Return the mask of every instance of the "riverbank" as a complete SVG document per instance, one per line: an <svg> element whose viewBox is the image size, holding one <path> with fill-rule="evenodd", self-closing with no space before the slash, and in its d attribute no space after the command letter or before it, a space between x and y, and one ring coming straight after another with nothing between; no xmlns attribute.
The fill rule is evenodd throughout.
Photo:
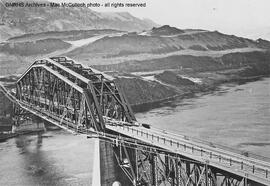
<svg viewBox="0 0 270 186"><path fill-rule="evenodd" d="M251 82L258 81L264 78L270 77L270 76L256 76L252 77L242 78L228 80L220 81L218 81L212 84L205 85L199 89L195 89L187 91L183 93L179 93L176 95L162 99L141 103L131 104L131 106L134 112L137 113L149 111L149 110L164 106L165 103L171 102L175 100L197 97L198 94L204 95L213 93L214 91L218 91L222 85L229 84L234 84L239 85Z"/></svg>

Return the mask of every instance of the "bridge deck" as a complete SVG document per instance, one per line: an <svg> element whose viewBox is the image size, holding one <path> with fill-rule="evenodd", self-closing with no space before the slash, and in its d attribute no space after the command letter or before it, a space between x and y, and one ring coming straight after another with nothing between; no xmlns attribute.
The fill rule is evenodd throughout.
<svg viewBox="0 0 270 186"><path fill-rule="evenodd" d="M153 145L159 147L166 149L172 152L180 155L186 157L205 163L209 165L220 169L234 174L239 176L246 177L255 181L266 185L270 185L270 178L268 174L270 169L270 163L248 157L221 149L216 147L212 147L201 143L195 142L182 138L171 133L158 131L157 129L147 129L143 127L124 126L114 125L106 125L106 128L116 132L142 141Z"/></svg>

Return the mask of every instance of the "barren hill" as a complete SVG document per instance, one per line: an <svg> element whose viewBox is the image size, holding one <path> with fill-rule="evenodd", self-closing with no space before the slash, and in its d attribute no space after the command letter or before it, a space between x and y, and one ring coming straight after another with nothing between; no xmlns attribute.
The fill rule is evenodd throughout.
<svg viewBox="0 0 270 186"><path fill-rule="evenodd" d="M87 45L78 48L65 54L73 58L87 62L90 57L95 64L102 62L102 64L110 63L114 60L115 62L124 60L128 58L134 60L138 59L145 60L142 56L147 56L147 58L167 57L163 55L173 55L177 54L186 55L194 55L211 56L211 54L224 54L234 52L240 52L261 51L270 48L270 42L265 40L259 40L255 41L250 39L239 37L232 35L227 35L216 31L194 30L182 30L168 26L163 26L158 28L154 28L150 30L138 33L132 33L109 37L105 37Z"/></svg>
<svg viewBox="0 0 270 186"><path fill-rule="evenodd" d="M158 25L152 21L148 19L141 19L137 18L126 12L106 13L97 12L85 7L80 8L74 7L70 8L64 7L51 8L45 7L7 7L3 5L5 4L0 4L0 28L1 40L3 40L13 36L17 36L22 34L43 32L52 31L84 30L95 29L114 29L128 31L139 31L152 28L154 26Z"/></svg>

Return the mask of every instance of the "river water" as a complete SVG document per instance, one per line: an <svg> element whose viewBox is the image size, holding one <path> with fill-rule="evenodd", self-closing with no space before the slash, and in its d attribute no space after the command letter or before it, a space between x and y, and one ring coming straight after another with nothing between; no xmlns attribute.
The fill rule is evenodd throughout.
<svg viewBox="0 0 270 186"><path fill-rule="evenodd" d="M211 93L204 94L198 94L191 98L185 99L178 99L168 102L162 107L138 114L136 116L139 121L151 124L157 127L185 135L228 146L243 151L249 151L253 153L268 157L270 158L270 78L262 79L264 80L251 82L239 85L233 84L228 84L221 86L218 90Z"/></svg>
<svg viewBox="0 0 270 186"><path fill-rule="evenodd" d="M181 99L177 99L164 103L161 107L136 114L137 119L142 122L148 123L154 126L185 135L190 136L225 145L245 151L249 151L264 156L270 157L270 77L265 79L240 85L228 84L221 86L219 90L205 94L198 94L191 98ZM57 130L38 134L24 135L0 143L0 185L16 185L25 186L48 185L91 185L93 157L93 140L75 136L62 130Z"/></svg>

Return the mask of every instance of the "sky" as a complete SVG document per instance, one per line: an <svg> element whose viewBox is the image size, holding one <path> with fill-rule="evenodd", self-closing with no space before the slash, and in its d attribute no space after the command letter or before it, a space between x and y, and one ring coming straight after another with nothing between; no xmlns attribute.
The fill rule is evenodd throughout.
<svg viewBox="0 0 270 186"><path fill-rule="evenodd" d="M108 2L113 3L119 2L126 3L145 3L147 4L146 8L91 8L96 11L107 12L113 12L126 11L139 18L148 18L161 25L169 25L177 27L181 29L188 28L195 28L211 30L217 30L224 33L250 37L254 39L260 37L270 37L270 0L56 0L61 2L63 1L82 2L80 1L89 2L97 2L104 3Z"/></svg>

